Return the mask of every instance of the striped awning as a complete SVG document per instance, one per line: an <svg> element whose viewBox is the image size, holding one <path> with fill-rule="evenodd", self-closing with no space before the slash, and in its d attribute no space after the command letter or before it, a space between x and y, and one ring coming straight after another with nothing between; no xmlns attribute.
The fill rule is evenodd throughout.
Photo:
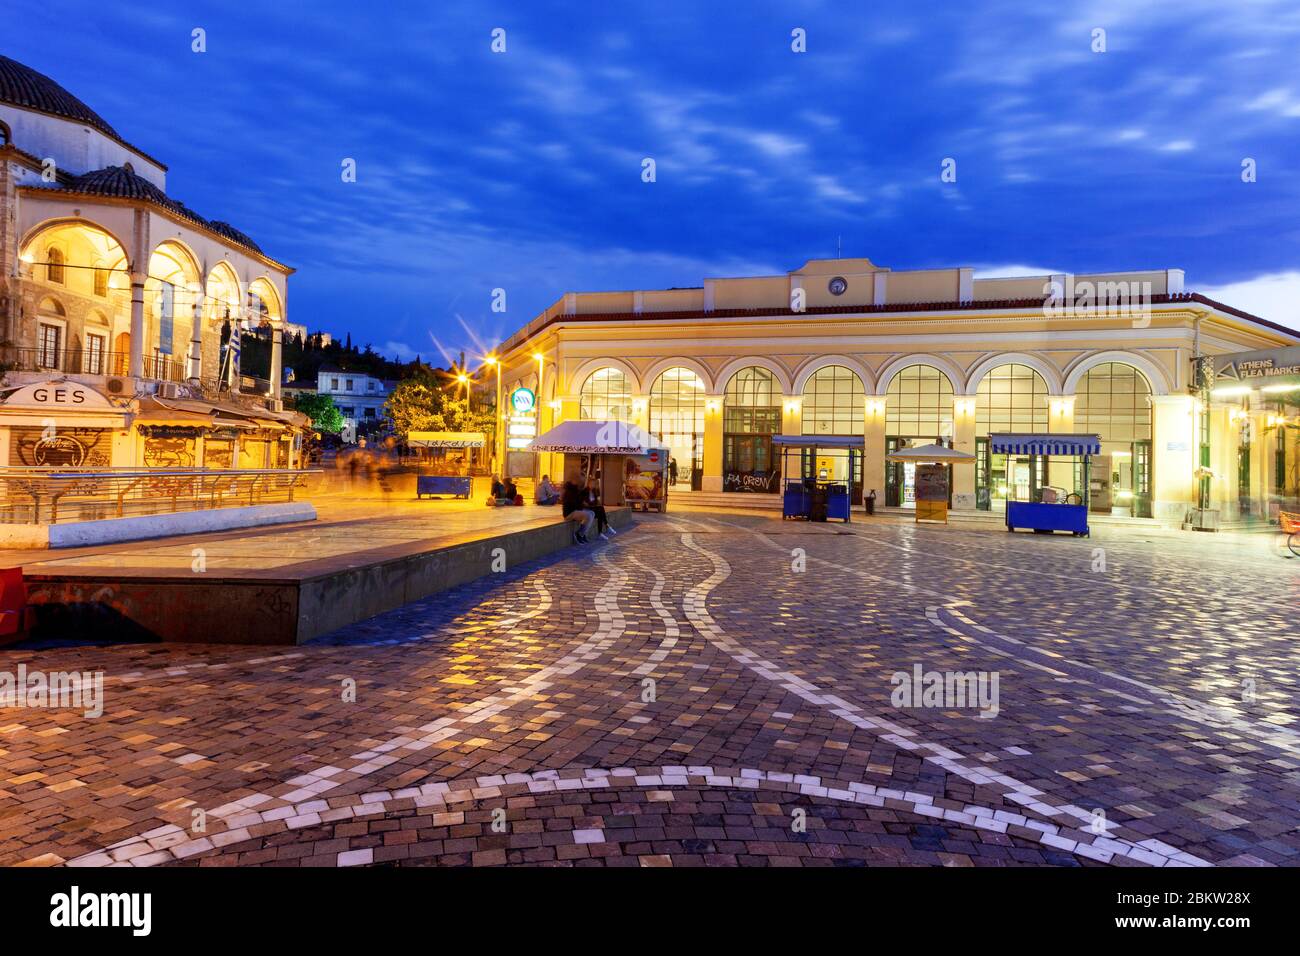
<svg viewBox="0 0 1300 956"><path fill-rule="evenodd" d="M1076 456L1100 454L1100 439L1098 434L1046 433L1003 433L990 435L990 452L996 454Z"/></svg>

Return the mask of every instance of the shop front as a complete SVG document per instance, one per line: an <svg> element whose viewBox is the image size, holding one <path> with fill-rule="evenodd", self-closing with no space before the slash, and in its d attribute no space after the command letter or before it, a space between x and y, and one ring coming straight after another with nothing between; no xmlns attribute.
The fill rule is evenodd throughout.
<svg viewBox="0 0 1300 956"><path fill-rule="evenodd" d="M782 411L779 388L771 372L760 366L740 370L728 384L723 403L723 464L722 487L724 492L776 494L780 489L780 468L772 438L782 433Z"/></svg>

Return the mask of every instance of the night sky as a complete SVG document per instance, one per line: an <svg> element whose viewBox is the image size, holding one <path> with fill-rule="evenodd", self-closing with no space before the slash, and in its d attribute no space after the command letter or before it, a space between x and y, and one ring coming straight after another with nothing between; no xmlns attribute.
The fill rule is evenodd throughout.
<svg viewBox="0 0 1300 956"><path fill-rule="evenodd" d="M973 265L981 271L1077 272L1182 267L1192 288L1300 329L1300 3L1290 2L744 2L631 2L172 3L164 10L92 0L54 0L6 21L0 51L53 77L103 115L127 140L169 165L168 192L207 217L228 220L298 272L290 279L289 318L404 358L487 349L568 291L698 286L704 277L781 273L842 250L896 269ZM957 159L957 183L940 182L941 162ZM206 30L207 53L190 52L195 27ZM490 311L496 287L507 290L507 313ZM1242 183L1244 158L1257 161L1258 182ZM342 182L343 159L356 159L358 182ZM506 53L491 52L493 28L506 30ZM657 183L640 179L645 157L657 161ZM790 50L795 28L806 30L807 53ZM1105 53L1092 52L1096 29L1105 29Z"/></svg>

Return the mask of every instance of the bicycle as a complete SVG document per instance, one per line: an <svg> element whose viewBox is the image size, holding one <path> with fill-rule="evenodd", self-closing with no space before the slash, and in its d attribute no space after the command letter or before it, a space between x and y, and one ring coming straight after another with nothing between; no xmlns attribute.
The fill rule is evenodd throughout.
<svg viewBox="0 0 1300 956"><path fill-rule="evenodd" d="M1286 545L1293 556L1300 557L1300 514L1279 511L1279 523L1283 534L1287 535Z"/></svg>

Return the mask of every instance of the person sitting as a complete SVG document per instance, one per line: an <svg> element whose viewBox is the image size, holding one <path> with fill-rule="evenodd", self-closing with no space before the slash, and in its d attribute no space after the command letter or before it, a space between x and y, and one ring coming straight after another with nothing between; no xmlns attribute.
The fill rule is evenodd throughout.
<svg viewBox="0 0 1300 956"><path fill-rule="evenodd" d="M494 506L502 503L505 491L505 487L498 475L493 474L490 492L487 502L488 506Z"/></svg>
<svg viewBox="0 0 1300 956"><path fill-rule="evenodd" d="M584 493L583 488L571 481L565 481L561 504L563 516L566 521L572 521L580 525L575 531L575 538L580 543L587 543L595 518L594 514L584 507Z"/></svg>
<svg viewBox="0 0 1300 956"><path fill-rule="evenodd" d="M559 503L561 497L558 491L550 480L549 475L544 475L536 490L535 497L536 504L542 506L553 506Z"/></svg>
<svg viewBox="0 0 1300 956"><path fill-rule="evenodd" d="M584 506L594 514L596 522L596 530L601 537L607 539L612 534L618 533L608 524L606 511L601 502L599 488L595 479L590 479L584 494Z"/></svg>
<svg viewBox="0 0 1300 956"><path fill-rule="evenodd" d="M505 480L503 491L503 501L499 503L510 505L522 505L522 497L518 494L517 487L511 477Z"/></svg>

